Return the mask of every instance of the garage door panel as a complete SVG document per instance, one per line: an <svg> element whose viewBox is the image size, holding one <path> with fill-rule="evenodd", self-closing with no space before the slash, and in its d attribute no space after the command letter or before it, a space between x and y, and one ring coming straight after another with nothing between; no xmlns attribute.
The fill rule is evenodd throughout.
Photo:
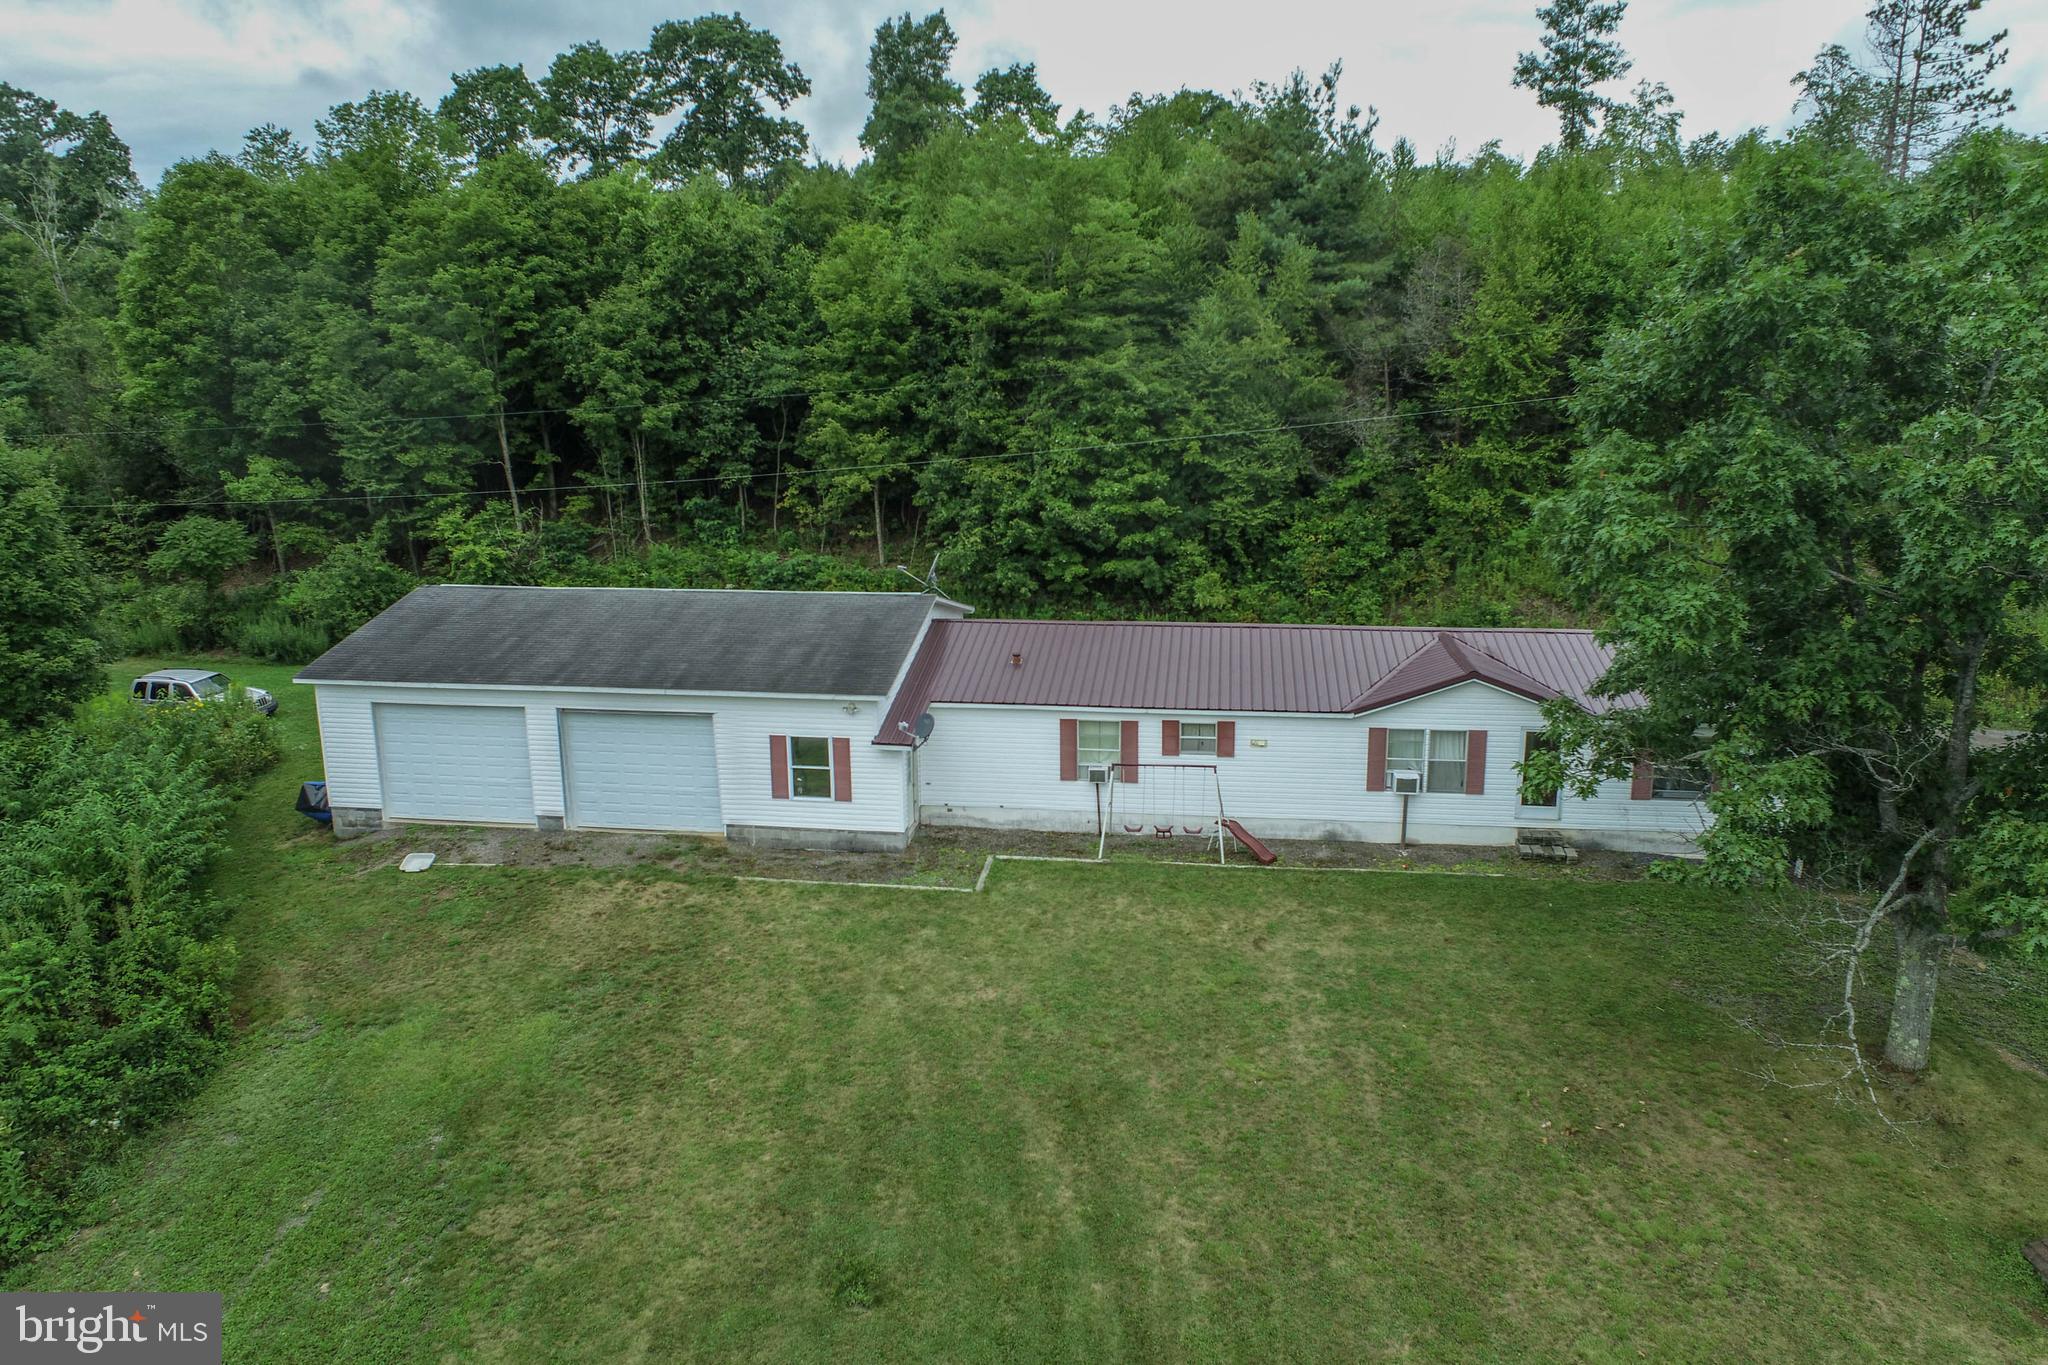
<svg viewBox="0 0 2048 1365"><path fill-rule="evenodd" d="M452 706L379 703L374 709L385 813L395 819L531 824L535 820L524 708L508 706Z"/></svg>
<svg viewBox="0 0 2048 1365"><path fill-rule="evenodd" d="M568 824L579 827L717 832L723 829L711 716L701 714L564 710L561 715L563 765Z"/></svg>

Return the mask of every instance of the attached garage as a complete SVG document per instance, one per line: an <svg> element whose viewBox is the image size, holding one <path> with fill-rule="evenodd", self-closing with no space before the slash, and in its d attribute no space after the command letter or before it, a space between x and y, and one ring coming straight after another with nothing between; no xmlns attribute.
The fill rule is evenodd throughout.
<svg viewBox="0 0 2048 1365"><path fill-rule="evenodd" d="M932 620L964 614L966 608L925 594L438 585L421 586L300 671L298 679L314 687L331 820L338 838L368 834L389 820L522 825L546 834L571 829L655 831L811 847L903 848L911 828L909 751L870 743L885 705Z"/></svg>
<svg viewBox="0 0 2048 1365"><path fill-rule="evenodd" d="M670 712L577 710L559 712L566 818L569 827L719 832L724 828L711 715Z"/></svg>
<svg viewBox="0 0 2048 1365"><path fill-rule="evenodd" d="M386 815L396 819L477 823L533 824L534 806L524 708L513 706L378 704L372 708Z"/></svg>

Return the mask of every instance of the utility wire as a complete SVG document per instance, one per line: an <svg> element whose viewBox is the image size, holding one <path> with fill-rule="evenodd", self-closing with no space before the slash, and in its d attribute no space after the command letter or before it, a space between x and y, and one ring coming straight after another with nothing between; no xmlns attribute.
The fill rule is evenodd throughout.
<svg viewBox="0 0 2048 1365"><path fill-rule="evenodd" d="M754 471L645 480L646 488L710 484L731 486L775 477L795 483L838 474L889 472L947 464L997 463L1053 455L1100 452L1160 445L1247 437L1405 420L1413 418L1560 402L1572 395L1562 394L1411 411L1268 426L992 452L980 455L944 455L869 464ZM362 492L247 501L224 497L189 501L66 503L67 511L196 509L376 501L424 500L504 496L501 488L390 493ZM587 481L520 488L521 494L632 490L643 486L639 480L612 482Z"/></svg>
<svg viewBox="0 0 2048 1365"><path fill-rule="evenodd" d="M477 412L426 414L388 414L359 418L314 418L279 422L138 426L96 429L82 429L37 433L36 439L102 438L119 436L207 434L293 429L383 426L424 422L493 420L501 414L496 408ZM599 415L644 410L652 407L761 403L785 399L878 393L898 389L934 386L939 380L909 379L882 385L735 395L695 395L655 402L636 402L595 407L585 404L563 407L506 408L503 417L561 414Z"/></svg>

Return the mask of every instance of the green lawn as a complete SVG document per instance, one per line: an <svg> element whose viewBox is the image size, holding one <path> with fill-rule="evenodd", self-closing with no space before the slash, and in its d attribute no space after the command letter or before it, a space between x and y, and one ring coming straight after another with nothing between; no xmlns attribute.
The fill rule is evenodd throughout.
<svg viewBox="0 0 2048 1365"><path fill-rule="evenodd" d="M289 809L295 782L318 771L310 695L278 668L238 671L281 695L290 756L242 808L215 889L233 905L241 960L236 1048L184 1122L138 1142L83 1232L17 1277L18 1287L223 1290L231 1360L1111 1359L2037 1359L2048 1357L2048 1296L2018 1256L2022 1240L2048 1233L2048 1082L2012 1054L2048 1055L2039 979L1953 970L1934 1076L1896 1103L1919 1123L1903 1141L1823 1094L1763 1086L1748 1073L1770 1057L1732 1017L1754 1007L1800 1015L1808 1000L1768 960L1780 940L1734 903L1657 884L1056 864L1002 864L984 896L742 884L708 871L442 868L417 878L347 857Z"/></svg>

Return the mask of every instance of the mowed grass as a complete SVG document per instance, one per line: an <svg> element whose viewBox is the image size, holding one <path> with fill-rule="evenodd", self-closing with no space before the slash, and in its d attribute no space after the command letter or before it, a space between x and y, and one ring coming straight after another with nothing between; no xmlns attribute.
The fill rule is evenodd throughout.
<svg viewBox="0 0 2048 1365"><path fill-rule="evenodd" d="M77 1237L15 1277L16 1287L220 1290L230 1360L1125 1359L2040 1359L2048 1356L2048 1299L2018 1249L2048 1230L2048 1082L1959 1023L1942 1033L1933 1078L1893 1101L1918 1123L1898 1139L1860 1110L1754 1079L1773 1055L1730 1017L1762 999L1788 1009L1776 938L1740 903L1657 884L1019 863L999 866L985 896L762 885L686 870L363 869L289 810L296 780L318 770L309 694L253 665L237 671L281 694L292 756L242 808L214 889L235 908L239 1040L187 1120L138 1142ZM2048 1050L2040 1012L1952 971L1958 1017L1999 1019L2007 1040Z"/></svg>

